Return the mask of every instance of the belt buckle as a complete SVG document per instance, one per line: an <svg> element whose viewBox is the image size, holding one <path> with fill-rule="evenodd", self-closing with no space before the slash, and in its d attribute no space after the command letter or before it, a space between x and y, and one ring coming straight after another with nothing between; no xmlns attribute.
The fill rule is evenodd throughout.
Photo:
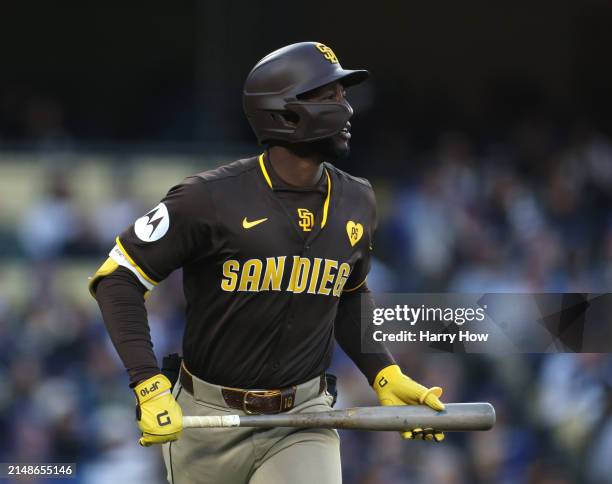
<svg viewBox="0 0 612 484"><path fill-rule="evenodd" d="M244 392L242 404L242 409L247 415L251 415L256 413L257 412L252 412L247 408L248 404L247 399L249 394L251 393L255 393L255 391L248 390Z"/></svg>
<svg viewBox="0 0 612 484"><path fill-rule="evenodd" d="M248 409L248 394L256 394L263 397L270 397L275 396L281 394L281 397L279 407L280 407L278 413L282 412L282 395L280 391L276 390L271 391L267 390L245 390L242 401L242 410L248 415L258 414L258 412L253 412Z"/></svg>

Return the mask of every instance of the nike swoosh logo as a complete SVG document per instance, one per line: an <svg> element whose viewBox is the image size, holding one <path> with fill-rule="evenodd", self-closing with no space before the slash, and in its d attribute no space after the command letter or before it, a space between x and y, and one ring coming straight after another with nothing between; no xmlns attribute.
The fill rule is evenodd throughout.
<svg viewBox="0 0 612 484"><path fill-rule="evenodd" d="M248 221L246 217L242 220L242 225L244 229L249 229L268 220L268 218L264 218L252 221Z"/></svg>

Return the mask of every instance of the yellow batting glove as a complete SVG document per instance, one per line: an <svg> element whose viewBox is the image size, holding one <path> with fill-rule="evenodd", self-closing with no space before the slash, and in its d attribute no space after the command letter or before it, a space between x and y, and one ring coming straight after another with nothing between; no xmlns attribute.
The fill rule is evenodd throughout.
<svg viewBox="0 0 612 484"><path fill-rule="evenodd" d="M439 398L444 391L439 387L435 387L427 388L403 374L398 365L390 365L379 372L374 380L373 387L381 404L385 406L394 405L426 405L435 410L440 411L444 410L444 405ZM430 429L417 428L402 433L402 437L406 439L418 439L434 441L440 441L444 439L444 433Z"/></svg>
<svg viewBox="0 0 612 484"><path fill-rule="evenodd" d="M149 446L177 440L182 430L182 410L171 393L171 383L163 374L159 374L142 382L134 388L137 400L137 415L138 425L143 434L139 441L140 446Z"/></svg>

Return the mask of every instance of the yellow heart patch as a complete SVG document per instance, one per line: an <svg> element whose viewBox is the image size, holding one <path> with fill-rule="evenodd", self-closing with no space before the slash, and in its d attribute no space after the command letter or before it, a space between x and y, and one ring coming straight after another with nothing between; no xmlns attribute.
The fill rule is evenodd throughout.
<svg viewBox="0 0 612 484"><path fill-rule="evenodd" d="M362 238L364 230L362 223L356 223L353 221L348 221L346 225L346 229L347 233L351 246L355 246L356 243Z"/></svg>

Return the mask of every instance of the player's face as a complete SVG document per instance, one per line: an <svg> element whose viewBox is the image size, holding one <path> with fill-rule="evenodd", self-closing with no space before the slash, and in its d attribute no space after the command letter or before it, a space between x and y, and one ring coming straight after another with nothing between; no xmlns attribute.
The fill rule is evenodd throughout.
<svg viewBox="0 0 612 484"><path fill-rule="evenodd" d="M348 121L342 131L334 136L329 138L312 143L316 150L327 157L338 159L348 156L350 149L349 143L351 136L350 130L352 125ZM346 91L344 87L339 81L322 86L307 93L300 97L305 101L320 102L348 103L346 96Z"/></svg>

